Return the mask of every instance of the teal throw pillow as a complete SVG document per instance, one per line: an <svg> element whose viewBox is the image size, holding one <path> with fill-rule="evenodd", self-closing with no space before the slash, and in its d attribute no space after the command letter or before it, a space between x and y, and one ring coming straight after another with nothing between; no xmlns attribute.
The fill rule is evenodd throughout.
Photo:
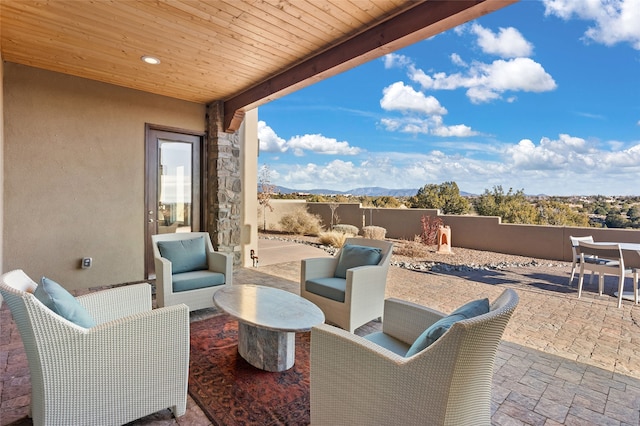
<svg viewBox="0 0 640 426"><path fill-rule="evenodd" d="M80 326L86 328L94 327L96 323L87 310L65 289L60 285L54 281L45 277L42 277L40 285L37 286L34 292L34 296L55 313Z"/></svg>
<svg viewBox="0 0 640 426"><path fill-rule="evenodd" d="M427 348L445 333L455 322L488 313L490 308L488 299L485 298L469 302L454 311L449 315L439 320L424 331L415 341L406 353L406 357L412 356Z"/></svg>
<svg viewBox="0 0 640 426"><path fill-rule="evenodd" d="M339 258L334 277L339 278L346 278L346 270L356 267L371 265L377 265L380 261L382 257L382 252L380 248L356 245L350 245L348 244L343 246Z"/></svg>
<svg viewBox="0 0 640 426"><path fill-rule="evenodd" d="M161 256L169 260L172 265L172 274L208 269L206 248L204 236L191 239L168 241L160 241L157 243Z"/></svg>

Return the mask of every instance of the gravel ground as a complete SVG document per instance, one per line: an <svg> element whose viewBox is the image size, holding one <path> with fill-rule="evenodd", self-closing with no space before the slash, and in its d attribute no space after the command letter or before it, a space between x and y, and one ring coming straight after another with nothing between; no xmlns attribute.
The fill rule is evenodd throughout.
<svg viewBox="0 0 640 426"><path fill-rule="evenodd" d="M554 260L540 259L529 257L491 252L457 247L452 247L452 253L448 254L437 253L437 246L425 246L418 243L401 240L392 240L394 244L394 252L392 256L391 265L408 269L424 271L449 271L456 270L460 271L486 269L503 269L523 267L569 267L570 263ZM333 254L337 249L319 244L318 239L310 236L279 234L261 234L259 238L287 240L315 246Z"/></svg>

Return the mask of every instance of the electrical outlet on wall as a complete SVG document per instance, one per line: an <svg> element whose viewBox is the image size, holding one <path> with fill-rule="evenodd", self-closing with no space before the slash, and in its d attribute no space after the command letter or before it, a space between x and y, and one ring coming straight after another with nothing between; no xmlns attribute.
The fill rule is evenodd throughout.
<svg viewBox="0 0 640 426"><path fill-rule="evenodd" d="M90 257L83 257L81 261L81 265L82 269L87 269L91 267L92 265L92 258Z"/></svg>

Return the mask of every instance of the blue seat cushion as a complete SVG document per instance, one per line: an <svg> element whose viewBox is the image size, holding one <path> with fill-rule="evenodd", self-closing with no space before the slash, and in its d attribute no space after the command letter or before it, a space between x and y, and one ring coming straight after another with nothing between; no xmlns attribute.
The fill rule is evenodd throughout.
<svg viewBox="0 0 640 426"><path fill-rule="evenodd" d="M355 267L371 265L377 265L380 261L382 256L382 252L380 248L348 244L343 246L342 250L340 252L339 258L334 277L339 278L346 278L346 274L347 270Z"/></svg>
<svg viewBox="0 0 640 426"><path fill-rule="evenodd" d="M327 278L318 278L305 281L305 287L306 291L316 294L320 296L340 302L345 302L346 279L342 278L329 277Z"/></svg>
<svg viewBox="0 0 640 426"><path fill-rule="evenodd" d="M225 275L217 272L205 271L198 271L185 272L172 275L172 287L174 293L185 291L198 289L221 285L225 284Z"/></svg>
<svg viewBox="0 0 640 426"><path fill-rule="evenodd" d="M370 341L383 347L401 356L405 356L410 346L402 341L382 332L375 332L368 335L364 336L365 339Z"/></svg>
<svg viewBox="0 0 640 426"><path fill-rule="evenodd" d="M190 239L169 241L157 241L158 248L162 257L170 261L172 266L172 274L201 270L205 270L208 268L206 246L204 236Z"/></svg>
<svg viewBox="0 0 640 426"><path fill-rule="evenodd" d="M37 286L34 292L34 296L55 313L72 322L84 328L90 328L96 325L96 323L89 313L69 292L56 282L43 276L40 285Z"/></svg>
<svg viewBox="0 0 640 426"><path fill-rule="evenodd" d="M410 347L405 356L408 357L412 356L427 348L439 338L454 324L458 321L471 318L480 315L488 313L490 309L489 301L485 298L469 302L433 324L420 335Z"/></svg>

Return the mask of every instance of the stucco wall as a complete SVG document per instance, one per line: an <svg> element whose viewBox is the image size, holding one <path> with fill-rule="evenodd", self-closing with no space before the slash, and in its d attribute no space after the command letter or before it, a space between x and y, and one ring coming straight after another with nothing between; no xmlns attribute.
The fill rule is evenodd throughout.
<svg viewBox="0 0 640 426"><path fill-rule="evenodd" d="M145 173L145 123L203 132L205 124L205 106L6 62L4 68L4 121L5 129L4 152L4 271L20 268L37 281L43 274L72 289L135 281L144 279L144 242L145 216L144 195ZM80 270L80 259L85 256L93 257L93 268Z"/></svg>
<svg viewBox="0 0 640 426"><path fill-rule="evenodd" d="M258 249L258 236L257 217L256 213L258 204L256 194L257 183L258 143L257 127L258 117L258 109L254 109L246 112L240 131L240 135L242 150L241 166L242 186L242 211L241 244L242 266L251 268L253 261L250 256L252 249L257 255Z"/></svg>
<svg viewBox="0 0 640 426"><path fill-rule="evenodd" d="M421 234L421 219L423 215L432 217L439 216L445 226L451 227L451 243L454 251L458 247L535 257L545 259L571 261L572 254L569 236L579 236L592 235L596 241L604 241L640 243L640 230L528 225L502 224L499 217L446 215L438 215L438 210L428 209L375 209L363 208L356 204L341 204L336 211L340 219L340 223L354 225L361 229L363 220L369 225L381 226L387 230L386 237L393 239L413 240L415 236ZM327 229L330 219L330 209L327 203L307 203L307 210L311 213L319 215ZM279 200L272 200L273 211L270 216L278 216L290 207ZM640 266L640 256L630 256L631 266Z"/></svg>

